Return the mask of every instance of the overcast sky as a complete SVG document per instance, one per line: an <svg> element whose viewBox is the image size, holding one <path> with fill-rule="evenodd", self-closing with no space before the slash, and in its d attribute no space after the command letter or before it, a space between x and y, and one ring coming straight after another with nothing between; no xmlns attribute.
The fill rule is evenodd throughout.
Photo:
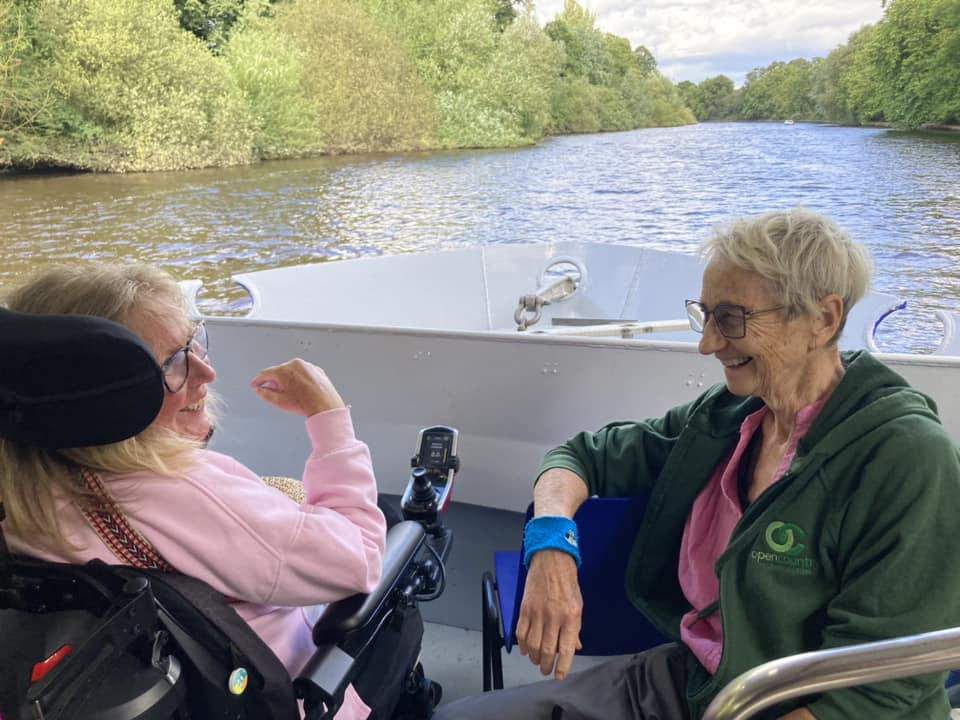
<svg viewBox="0 0 960 720"><path fill-rule="evenodd" d="M644 45L655 55L660 70L674 82L689 80L695 82L721 74L728 75L739 87L750 70L768 65L775 60L787 60L827 55L837 45L845 43L851 32L879 20L884 13L879 0L580 0L580 4L593 13L600 29L628 39L633 47ZM536 13L543 25L563 9L564 0L535 0Z"/></svg>

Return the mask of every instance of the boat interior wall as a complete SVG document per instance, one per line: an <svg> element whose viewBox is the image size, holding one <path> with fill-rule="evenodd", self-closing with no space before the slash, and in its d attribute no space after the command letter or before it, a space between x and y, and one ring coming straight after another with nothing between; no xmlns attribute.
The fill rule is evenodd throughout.
<svg viewBox="0 0 960 720"><path fill-rule="evenodd" d="M585 427L597 427L611 420L660 413L683 398L693 398L707 386L721 379L719 365L707 362L690 346L668 353L659 348L607 341L602 353L587 343L501 342L482 335L448 336L441 334L292 325L233 318L210 318L208 323L219 390L230 406L214 439L214 448L235 456L262 474L299 476L309 448L299 418L269 412L247 385L260 369L299 356L324 367L351 409L358 436L370 444L381 492L400 493L407 479L395 470L408 464L413 450L409 443L420 428L432 424L451 424L461 429L462 455L489 460L470 462L461 474L456 491L458 501L520 511L529 503L534 471L546 450Z"/></svg>
<svg viewBox="0 0 960 720"><path fill-rule="evenodd" d="M278 269L239 275L233 278L248 291L254 304L249 317L307 322L474 331L515 331L514 314L519 296L532 293L556 277L561 268L570 268L578 278L578 289L570 298L550 304L542 321L549 325L551 317L595 317L635 319L635 312L642 311L644 320L676 318L682 311L683 293L699 293L700 271L696 257L621 245L586 243L559 243L555 244L496 245L418 254L385 256Z"/></svg>
<svg viewBox="0 0 960 720"><path fill-rule="evenodd" d="M421 426L445 424L460 428L462 454L471 458L458 480L458 501L521 512L529 502L534 471L547 450L584 428L596 428L610 421L656 415L723 380L722 368L713 358L701 356L694 346L676 344L540 338L532 335L523 342L507 342L485 335L332 327L230 318L208 318L219 390L230 407L214 439L214 448L232 454L262 474L299 476L309 448L299 418L270 412L247 386L260 369L298 355L324 367L351 408L358 436L370 445L381 492L401 493L407 478L396 470L407 465L414 449L409 444ZM923 356L893 356L893 366L917 387L938 399L945 426L960 441L960 388L952 381L960 367L960 359Z"/></svg>
<svg viewBox="0 0 960 720"><path fill-rule="evenodd" d="M694 343L700 338L685 326L683 299L699 297L702 265L697 256L624 245L583 242L547 244L501 244L424 253L382 256L289 267L237 275L233 278L250 294L252 305L248 318L320 324L516 334L517 301L567 274L577 281L577 289L569 296L546 305L532 332L561 335L636 337L644 332L657 331L650 339ZM874 339L878 326L890 313L904 306L893 296L872 292L852 309L840 343L842 348L880 350ZM960 317L938 312L944 328L942 342L933 352L960 354L960 341L955 330ZM186 281L183 286L192 303L201 287L198 281ZM624 332L618 323L642 323L645 327ZM573 321L582 327L581 331L569 325Z"/></svg>

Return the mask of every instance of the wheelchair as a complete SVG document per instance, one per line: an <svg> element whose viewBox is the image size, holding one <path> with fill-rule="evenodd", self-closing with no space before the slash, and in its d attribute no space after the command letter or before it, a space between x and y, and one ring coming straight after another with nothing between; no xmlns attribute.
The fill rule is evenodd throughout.
<svg viewBox="0 0 960 720"><path fill-rule="evenodd" d="M227 599L199 580L183 575L96 562L80 565L52 563L10 554L0 526L0 719L5 720L252 720L329 720L339 711L347 686L352 683L377 720L417 720L430 717L441 696L441 687L427 679L419 659L423 627L417 603L438 597L444 586L444 563L452 543L452 532L442 525L442 511L458 467L455 429L438 426L421 432L421 446L403 503L405 518L389 529L381 581L372 593L352 596L328 606L312 630L316 651L298 676L292 679L278 659L229 605ZM47 449L105 444L136 435L153 421L164 399L160 369L151 351L137 336L116 323L93 317L22 314L0 309L0 439ZM445 462L433 461L439 443Z"/></svg>

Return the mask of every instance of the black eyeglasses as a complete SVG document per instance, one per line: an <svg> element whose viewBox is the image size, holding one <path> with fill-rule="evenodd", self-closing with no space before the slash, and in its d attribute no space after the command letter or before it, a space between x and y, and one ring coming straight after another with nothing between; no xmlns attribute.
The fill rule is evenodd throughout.
<svg viewBox="0 0 960 720"><path fill-rule="evenodd" d="M171 355L161 366L164 385L168 392L172 394L180 391L186 383L189 372L189 359L191 352L202 361L208 357L209 349L209 341L204 322L201 320L196 327L184 346Z"/></svg>
<svg viewBox="0 0 960 720"><path fill-rule="evenodd" d="M688 318L691 328L697 332L702 333L707 322L712 314L719 332L728 339L740 339L746 336L746 318L785 309L781 306L751 311L740 305L721 303L710 309L700 301L686 300L685 304Z"/></svg>

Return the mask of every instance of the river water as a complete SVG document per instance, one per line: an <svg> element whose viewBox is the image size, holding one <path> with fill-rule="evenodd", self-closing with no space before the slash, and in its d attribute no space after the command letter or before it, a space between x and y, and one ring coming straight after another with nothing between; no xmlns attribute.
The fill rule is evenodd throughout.
<svg viewBox="0 0 960 720"><path fill-rule="evenodd" d="M164 266L182 278L201 278L207 287L200 299L204 312L241 312L245 297L229 280L231 273L374 254L398 253L479 244L545 242L570 239L633 244L692 253L715 225L741 215L800 205L829 214L872 249L877 267L875 288L909 300L911 308L888 326L885 349L922 351L936 344L941 328L930 311L937 307L960 312L960 134L923 134L802 124L730 123L555 138L524 149L342 157L268 163L247 167L176 173L7 177L0 181L0 284L51 261L82 258L139 259Z"/></svg>

